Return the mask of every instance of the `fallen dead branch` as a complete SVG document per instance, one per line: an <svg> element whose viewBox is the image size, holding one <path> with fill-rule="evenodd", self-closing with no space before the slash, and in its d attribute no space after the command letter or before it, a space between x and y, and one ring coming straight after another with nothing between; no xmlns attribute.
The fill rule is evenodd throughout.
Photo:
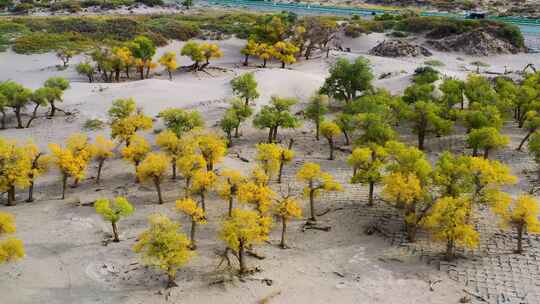
<svg viewBox="0 0 540 304"><path fill-rule="evenodd" d="M310 229L323 231L327 232L331 230L331 226L321 225L317 223L311 222L306 222L302 227L302 232L306 232L305 231Z"/></svg>
<svg viewBox="0 0 540 304"><path fill-rule="evenodd" d="M486 302L488 302L485 298L481 296L466 290L467 289L463 289L463 293L464 292L469 295L475 298L480 301L488 303Z"/></svg>
<svg viewBox="0 0 540 304"><path fill-rule="evenodd" d="M434 290L434 286L439 283L443 281L441 280L437 280L433 281L429 280L429 284L430 286L429 288L432 293Z"/></svg>
<svg viewBox="0 0 540 304"><path fill-rule="evenodd" d="M270 302L270 300L277 296L281 294L281 291L276 291L272 293L258 301L258 304L266 304Z"/></svg>

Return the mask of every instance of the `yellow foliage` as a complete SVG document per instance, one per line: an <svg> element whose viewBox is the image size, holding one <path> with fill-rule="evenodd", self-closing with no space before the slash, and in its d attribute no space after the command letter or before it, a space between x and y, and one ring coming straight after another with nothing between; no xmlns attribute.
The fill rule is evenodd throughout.
<svg viewBox="0 0 540 304"><path fill-rule="evenodd" d="M150 228L139 235L137 243L133 247L134 252L141 254L143 263L147 265L156 267L166 272L170 278L174 278L178 268L187 263L195 254L189 247L191 242L183 233L178 232L180 225L164 215L156 214L149 217Z"/></svg>
<svg viewBox="0 0 540 304"><path fill-rule="evenodd" d="M95 141L94 148L94 152L95 152L94 156L98 161L100 160L104 160L113 157L114 153L113 152L114 147L114 143L110 140L106 138L102 135L97 135Z"/></svg>
<svg viewBox="0 0 540 304"><path fill-rule="evenodd" d="M383 194L386 199L398 206L407 205L413 204L416 201L422 199L424 192L421 185L420 180L413 174L405 175L399 172L388 174L383 180L384 185Z"/></svg>
<svg viewBox="0 0 540 304"><path fill-rule="evenodd" d="M286 219L297 218L301 218L302 216L302 209L300 206L299 202L295 199L291 197L285 197L279 201L276 207L276 213L277 215Z"/></svg>
<svg viewBox="0 0 540 304"><path fill-rule="evenodd" d="M443 241L452 247L446 250L453 250L453 245L459 245L469 248L473 248L477 246L479 242L479 233L475 230L474 225L470 224L468 219L471 209L471 202L469 198L465 197L460 197L456 198L450 197L443 197L436 201L429 215L423 220L423 224L432 231L433 239Z"/></svg>
<svg viewBox="0 0 540 304"><path fill-rule="evenodd" d="M88 138L85 134L73 134L67 139L66 149L57 144L50 144L49 147L53 156L53 160L55 164L64 176L68 176L73 178L76 180L80 180L84 179L88 165L95 152L95 147L89 143Z"/></svg>
<svg viewBox="0 0 540 304"><path fill-rule="evenodd" d="M192 189L195 193L200 193L208 191L215 183L217 179L217 175L214 172L210 171L202 170L198 170L193 174Z"/></svg>
<svg viewBox="0 0 540 304"><path fill-rule="evenodd" d="M26 150L25 147L19 146L16 141L11 141L0 138L0 173L0 192L6 192L10 191L16 187L25 188L30 184L29 174L31 173L32 168L32 150Z"/></svg>
<svg viewBox="0 0 540 304"><path fill-rule="evenodd" d="M170 159L165 154L152 152L147 155L137 168L137 175L141 181L150 180L155 183L160 183L165 176L170 162Z"/></svg>
<svg viewBox="0 0 540 304"><path fill-rule="evenodd" d="M122 157L126 160L136 165L137 166L145 157L151 150L151 147L148 141L144 137L137 135L133 135L130 139L130 145L124 147L121 151Z"/></svg>
<svg viewBox="0 0 540 304"><path fill-rule="evenodd" d="M234 196L238 190L239 187L247 182L247 178L243 176L241 172L236 170L228 169L224 169L220 174L220 179L216 187L218 195L222 198L227 200Z"/></svg>
<svg viewBox="0 0 540 304"><path fill-rule="evenodd" d="M223 52L222 52L217 44L209 43L203 43L200 45L200 49L204 58L205 58L207 62L211 59L217 59L222 57L223 56Z"/></svg>
<svg viewBox="0 0 540 304"><path fill-rule="evenodd" d="M227 144L225 140L220 136L210 131L204 131L197 134L196 139L197 146L201 154L204 158L208 169L212 170L215 165L220 162L225 155L227 151Z"/></svg>
<svg viewBox="0 0 540 304"><path fill-rule="evenodd" d="M257 150L256 159L260 164L261 167L269 179L278 172L280 164L281 154L281 148L279 145L272 143L262 143L256 145Z"/></svg>
<svg viewBox="0 0 540 304"><path fill-rule="evenodd" d="M181 154L185 151L186 147L184 147L185 142L178 138L176 134L170 130L166 130L159 133L156 137L156 144L172 159L170 160L176 161Z"/></svg>
<svg viewBox="0 0 540 304"><path fill-rule="evenodd" d="M323 121L320 126L320 129L321 135L330 140L341 134L341 130L337 124L331 121Z"/></svg>
<svg viewBox="0 0 540 304"><path fill-rule="evenodd" d="M227 245L231 249L238 253L242 246L244 248L262 243L268 239L268 234L272 225L272 221L271 217L260 216L257 212L249 210L235 209L232 212L232 217L224 221L219 236Z"/></svg>
<svg viewBox="0 0 540 304"><path fill-rule="evenodd" d="M501 217L501 225L505 227L508 226L517 227L521 226L526 227L528 233L540 233L540 221L537 219L540 214L540 208L538 200L531 196L527 195L520 195L518 198L512 201L507 201L501 202L496 206L494 208L494 212Z"/></svg>
<svg viewBox="0 0 540 304"><path fill-rule="evenodd" d="M265 172L260 166L255 166L257 167L254 167L251 173L250 177L254 182L256 184L260 186L264 186L268 184L269 180L269 177Z"/></svg>
<svg viewBox="0 0 540 304"><path fill-rule="evenodd" d="M498 191L504 186L515 184L517 181L517 177L511 175L509 167L497 161L476 157L471 157L470 159L469 168L473 176L473 182L475 187L473 195L473 202L483 204L493 205L490 199Z"/></svg>
<svg viewBox="0 0 540 304"><path fill-rule="evenodd" d="M328 173L321 171L320 165L311 162L307 162L300 168L296 175L297 179L306 183L307 184L304 188L304 194L307 198L312 191L314 196L318 196L321 191L341 191L343 186L334 180L333 176Z"/></svg>
<svg viewBox="0 0 540 304"><path fill-rule="evenodd" d="M206 161L201 155L197 154L186 154L177 159L177 167L179 171L185 179L191 179L195 173L205 168L206 166Z"/></svg>
<svg viewBox="0 0 540 304"><path fill-rule="evenodd" d="M114 121L111 125L111 137L114 139L118 138L122 142L128 142L132 136L136 134L137 131L142 130L148 130L152 128L152 119L142 114L136 114Z"/></svg>
<svg viewBox="0 0 540 304"><path fill-rule="evenodd" d="M253 182L248 182L242 184L238 187L237 198L239 202L253 205L257 209L260 214L264 214L268 212L272 206L272 203L276 196L275 192L269 187Z"/></svg>
<svg viewBox="0 0 540 304"><path fill-rule="evenodd" d="M0 265L6 262L9 262L17 260L25 256L24 247L22 241L13 238L9 238L4 240L0 240ZM16 229L14 217L10 213L0 212L0 236L7 234L15 233Z"/></svg>
<svg viewBox="0 0 540 304"><path fill-rule="evenodd" d="M158 61L166 70L170 72L176 69L177 67L176 54L173 52L166 52L160 57Z"/></svg>
<svg viewBox="0 0 540 304"><path fill-rule="evenodd" d="M197 204L194 200L190 198L186 198L186 199L177 200L176 203L176 208L178 211L183 213L187 215L194 221L197 223L202 224L206 224L207 222L205 214L202 208L197 206Z"/></svg>

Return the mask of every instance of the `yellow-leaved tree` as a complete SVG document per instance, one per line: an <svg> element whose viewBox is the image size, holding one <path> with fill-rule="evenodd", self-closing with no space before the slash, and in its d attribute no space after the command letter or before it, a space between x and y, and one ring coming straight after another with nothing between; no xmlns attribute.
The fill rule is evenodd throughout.
<svg viewBox="0 0 540 304"><path fill-rule="evenodd" d="M161 188L161 184L165 178L167 170L169 166L170 161L167 155L163 153L158 153L152 152L147 155L137 168L137 175L140 181L144 182L148 180L152 182L156 188L158 196L158 203L163 205L163 201Z"/></svg>
<svg viewBox="0 0 540 304"><path fill-rule="evenodd" d="M166 52L159 58L158 62L167 70L169 77L170 80L172 80L172 73L177 67L176 54L173 52Z"/></svg>
<svg viewBox="0 0 540 304"><path fill-rule="evenodd" d="M67 140L66 148L64 148L57 144L50 144L49 147L52 153L53 162L61 173L62 181L62 199L64 199L67 186L67 180L71 177L74 181L74 186L78 185L79 181L85 178L88 165L91 160L95 150L93 145L89 144L88 137L84 134L77 133L70 136Z"/></svg>
<svg viewBox="0 0 540 304"><path fill-rule="evenodd" d="M228 216L231 217L234 203L234 198L237 194L240 186L246 183L247 179L240 171L229 169L223 169L219 175L219 179L216 187L218 195L222 198L228 202Z"/></svg>
<svg viewBox="0 0 540 304"><path fill-rule="evenodd" d="M209 65L211 59L218 59L222 57L223 57L223 51L221 51L218 45L213 43L201 43L200 48L202 55L206 62L205 63L201 68L201 70L205 67Z"/></svg>
<svg viewBox="0 0 540 304"><path fill-rule="evenodd" d="M30 185L29 175L31 171L31 156L23 146L18 145L16 141L12 141L0 138L0 192L7 192L8 196L7 205L11 206L16 205L15 191L16 187L25 188Z"/></svg>
<svg viewBox="0 0 540 304"><path fill-rule="evenodd" d="M206 212L206 195L209 190L216 184L217 176L213 171L199 170L194 173L193 177L191 193L198 194L200 197L200 203L204 212Z"/></svg>
<svg viewBox="0 0 540 304"><path fill-rule="evenodd" d="M51 158L40 151L38 147L34 144L30 142L24 146L26 151L29 155L31 164L28 177L29 181L28 196L26 202L33 202L34 200L33 196L35 180L40 176L47 172L49 168Z"/></svg>
<svg viewBox="0 0 540 304"><path fill-rule="evenodd" d="M276 196L275 192L269 187L263 184L259 184L255 182L251 181L246 183L241 184L238 188L237 197L238 202L248 204L252 206L262 215L266 215L271 209L274 200Z"/></svg>
<svg viewBox="0 0 540 304"><path fill-rule="evenodd" d="M207 171L211 171L214 169L215 165L222 161L227 152L227 142L225 139L211 131L207 130L207 131L198 132L195 136L196 141L198 150L205 160L206 162Z"/></svg>
<svg viewBox="0 0 540 304"><path fill-rule="evenodd" d="M416 239L416 233L419 225L422 220L427 214L434 202L431 196L430 186L432 182L432 168L424 153L415 147L411 147L399 142L391 141L386 143L385 147L388 152L388 163L385 169L390 173L383 180L383 197L397 208L403 213L408 240L413 243Z"/></svg>
<svg viewBox="0 0 540 304"><path fill-rule="evenodd" d="M303 190L305 197L309 198L310 208L310 221L315 222L316 220L315 205L315 198L321 194L321 192L342 191L342 185L335 181L332 175L321 170L320 165L311 162L307 162L299 169L296 176L299 181L305 183L305 186Z"/></svg>
<svg viewBox="0 0 540 304"><path fill-rule="evenodd" d="M254 211L238 209L234 208L232 214L232 216L224 221L219 235L222 240L226 243L227 247L233 251L239 262L240 267L239 272L240 276L246 274L248 271L245 260L245 253L246 249L263 242L268 239L268 235L272 225L272 221L271 217L263 216Z"/></svg>
<svg viewBox="0 0 540 304"><path fill-rule="evenodd" d="M205 213L203 209L197 205L197 204L193 199L189 198L184 198L176 201L176 207L177 211L181 212L190 217L191 223L190 240L191 242L190 247L193 251L197 247L195 238L196 228L197 224L206 224L207 222Z"/></svg>
<svg viewBox="0 0 540 304"><path fill-rule="evenodd" d="M133 135L130 140L130 144L123 148L122 147L121 153L124 159L134 165L135 169L136 182L139 183L139 177L137 173L139 165L150 151L151 151L151 147L149 142L143 137L138 135Z"/></svg>
<svg viewBox="0 0 540 304"><path fill-rule="evenodd" d="M335 123L331 121L323 121L320 125L320 131L322 136L326 138L329 144L330 153L329 158L329 160L334 160L335 138L339 136L341 134L341 130L339 126Z"/></svg>
<svg viewBox="0 0 540 304"><path fill-rule="evenodd" d="M108 115L110 120L111 132L111 139L118 139L121 143L125 143L129 147L131 137L136 134L140 130L148 130L152 128L152 119L142 113L142 110L137 108L135 101L131 98L127 99L119 99L114 101L111 107L108 111Z"/></svg>
<svg viewBox="0 0 540 304"><path fill-rule="evenodd" d="M446 242L446 247L445 258L449 261L454 259L456 246L462 246L468 248L475 248L479 242L479 234L475 229L474 225L470 224L468 220L471 208L471 201L469 197L461 196L456 198L452 197L443 197L437 200L426 217L422 220L422 224L426 227L431 230L433 239Z"/></svg>
<svg viewBox="0 0 540 304"><path fill-rule="evenodd" d="M191 182L195 173L202 170L206 168L206 162L203 156L199 154L189 153L180 157L179 157L176 163L178 169L180 173L184 178L185 182L185 198L190 197L191 186Z"/></svg>
<svg viewBox="0 0 540 304"><path fill-rule="evenodd" d="M255 158L259 164L261 168L268 177L270 179L278 173L280 165L280 154L281 150L279 145L274 143L261 143L256 145L257 153Z"/></svg>
<svg viewBox="0 0 540 304"><path fill-rule="evenodd" d="M156 143L167 155L171 159L172 175L172 179L176 181L177 175L177 160L189 149L186 146L186 142L180 138L173 132L169 130L166 130L159 133L156 137Z"/></svg>
<svg viewBox="0 0 540 304"><path fill-rule="evenodd" d="M94 147L95 151L94 157L98 164L98 168L97 172L96 183L99 184L101 180L101 175L104 163L108 159L112 158L114 155L113 148L114 150L114 143L102 135L96 136Z"/></svg>
<svg viewBox="0 0 540 304"><path fill-rule="evenodd" d="M491 206L495 205L498 197L502 197L501 192L502 187L514 184L517 182L517 177L513 176L510 171L510 168L500 162L479 157L471 157L468 165L472 175L473 192L472 197L474 204L481 204Z"/></svg>
<svg viewBox="0 0 540 304"><path fill-rule="evenodd" d="M387 156L386 150L381 146L373 144L369 147L363 148L355 148L352 152L347 161L349 165L353 168L353 176L351 180L352 183L356 183L367 184L369 188L368 195L368 206L373 206L374 200L374 188L376 184L381 182L383 178L383 173L384 163Z"/></svg>
<svg viewBox="0 0 540 304"><path fill-rule="evenodd" d="M509 226L515 229L517 234L517 248L515 252L519 254L523 252L523 233L536 234L540 233L540 222L538 218L540 215L540 207L537 199L529 195L521 195L513 200L498 201L500 203L493 208L494 212L500 216L501 220L501 224L504 228Z"/></svg>
<svg viewBox="0 0 540 304"><path fill-rule="evenodd" d="M295 55L299 52L299 48L290 42L286 41L277 41L273 46L273 57L277 59L282 62L281 68L285 68L286 64L291 64L296 62L296 58Z"/></svg>
<svg viewBox="0 0 540 304"><path fill-rule="evenodd" d="M287 224L290 219L301 218L302 216L302 209L298 201L294 198L290 196L286 196L278 200L275 210L275 215L281 218L282 225L282 229L280 245L281 249L285 249L289 247L286 244L286 236Z"/></svg>
<svg viewBox="0 0 540 304"><path fill-rule="evenodd" d="M295 153L292 149L292 145L293 141L291 140L288 148L282 147L280 145L278 163L279 161L278 177L277 181L280 185L282 181L283 170L285 165L288 164L294 159Z"/></svg>
<svg viewBox="0 0 540 304"><path fill-rule="evenodd" d="M21 240L14 238L9 238L7 239L0 239L0 265L4 263L9 262L15 261L24 257L25 253L23 244ZM15 233L16 231L15 219L10 213L0 212L0 237L10 234Z"/></svg>
<svg viewBox="0 0 540 304"><path fill-rule="evenodd" d="M190 242L185 234L179 232L180 224L171 220L164 215L156 214L149 217L149 221L150 227L138 236L138 240L133 248L134 252L141 254L142 262L147 265L159 268L161 270L165 271L168 277L167 287L172 287L177 286L175 282L177 271L180 267L184 265L195 255L194 251L190 250Z"/></svg>
<svg viewBox="0 0 540 304"><path fill-rule="evenodd" d="M111 223L112 227L113 235L113 242L119 242L119 236L117 224L120 219L131 215L135 210L135 209L129 202L125 197L120 196L111 201L107 199L98 199L94 204L96 212L97 213L102 216L103 219Z"/></svg>

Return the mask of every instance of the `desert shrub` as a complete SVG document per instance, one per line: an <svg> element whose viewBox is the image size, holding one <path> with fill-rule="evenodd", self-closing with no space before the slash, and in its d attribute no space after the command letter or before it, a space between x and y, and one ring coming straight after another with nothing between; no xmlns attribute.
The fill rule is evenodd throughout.
<svg viewBox="0 0 540 304"><path fill-rule="evenodd" d="M403 38L408 36L408 34L404 32L400 31L392 31L389 35L389 36L399 38Z"/></svg>
<svg viewBox="0 0 540 304"><path fill-rule="evenodd" d="M11 0L0 0L0 9L3 9L11 7L13 5L13 1Z"/></svg>
<svg viewBox="0 0 540 304"><path fill-rule="evenodd" d="M437 60L427 60L423 62L425 63L424 64L428 66L437 67L442 67L446 65L441 61Z"/></svg>
<svg viewBox="0 0 540 304"><path fill-rule="evenodd" d="M48 21L47 31L57 33L74 32L79 33L92 34L98 32L100 29L100 25L95 19L85 18L53 18Z"/></svg>
<svg viewBox="0 0 540 304"><path fill-rule="evenodd" d="M169 18L157 18L149 21L145 25L153 32L158 33L169 39L173 39L185 41L189 40L195 37L200 34L200 30L198 26L192 23L184 22Z"/></svg>
<svg viewBox="0 0 540 304"><path fill-rule="evenodd" d="M104 129L106 123L99 119L87 119L82 127L86 130L93 131L100 130Z"/></svg>
<svg viewBox="0 0 540 304"><path fill-rule="evenodd" d="M144 32L144 27L138 21L133 18L127 18L123 17L121 18L110 18L105 20L101 25L99 30L103 35L120 40L127 40L132 39L137 36Z"/></svg>
<svg viewBox="0 0 540 304"><path fill-rule="evenodd" d="M81 11L81 7L80 2L72 0L68 0L64 1L61 1L52 3L49 7L51 11L68 11L72 13L75 13Z"/></svg>
<svg viewBox="0 0 540 304"><path fill-rule="evenodd" d="M432 83L438 80L439 78L439 72L433 68L429 66L425 66L427 67L418 67L415 71L415 73L413 77L413 81L418 84L427 84Z"/></svg>
<svg viewBox="0 0 540 304"><path fill-rule="evenodd" d="M143 4L151 7L156 6L160 6L164 4L165 3L161 0L138 0L135 2L141 3Z"/></svg>
<svg viewBox="0 0 540 304"><path fill-rule="evenodd" d="M357 38L361 36L363 34L367 34L368 32L362 27L356 24L350 24L345 27L344 32L345 36L353 38Z"/></svg>
<svg viewBox="0 0 540 304"><path fill-rule="evenodd" d="M17 3L12 9L13 12L15 13L24 14L34 8L34 5L30 3Z"/></svg>
<svg viewBox="0 0 540 304"><path fill-rule="evenodd" d="M13 50L18 53L23 54L42 53L51 51L61 47L63 47L80 50L84 50L90 47L90 41L79 34L73 33L58 34L48 33L32 33L17 38L13 46Z"/></svg>

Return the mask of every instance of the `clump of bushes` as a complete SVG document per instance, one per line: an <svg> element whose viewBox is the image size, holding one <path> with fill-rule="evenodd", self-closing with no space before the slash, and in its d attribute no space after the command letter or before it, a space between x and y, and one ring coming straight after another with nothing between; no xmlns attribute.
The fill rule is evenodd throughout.
<svg viewBox="0 0 540 304"><path fill-rule="evenodd" d="M419 84L427 84L432 83L438 80L439 78L439 71L429 66L424 66L426 67L420 67L415 70L413 78L414 83Z"/></svg>
<svg viewBox="0 0 540 304"><path fill-rule="evenodd" d="M180 21L175 19L167 18L158 18L150 20L146 24L150 31L161 34L163 36L169 39L175 39L185 41L192 39L200 34L200 28L196 25L191 23Z"/></svg>
<svg viewBox="0 0 540 304"><path fill-rule="evenodd" d="M61 47L70 48L68 49L84 50L90 47L92 43L90 40L79 34L75 33L65 33L61 34L49 33L38 33L34 32L17 38L13 46L13 50L18 53L22 54L43 53L55 50Z"/></svg>

